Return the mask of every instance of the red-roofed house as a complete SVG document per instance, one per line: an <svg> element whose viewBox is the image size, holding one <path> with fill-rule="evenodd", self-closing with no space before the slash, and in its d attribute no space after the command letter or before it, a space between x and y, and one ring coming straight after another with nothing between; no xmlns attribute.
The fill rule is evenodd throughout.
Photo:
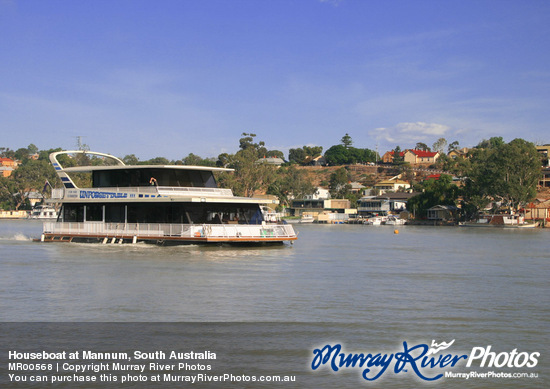
<svg viewBox="0 0 550 389"><path fill-rule="evenodd" d="M395 152L393 150L385 153L382 157L382 162L387 163L393 163L394 157ZM405 153L404 152L400 152L399 155L400 157L404 157Z"/></svg>
<svg viewBox="0 0 550 389"><path fill-rule="evenodd" d="M10 167L15 167L15 161L9 158L0 158L0 164L1 166Z"/></svg>
<svg viewBox="0 0 550 389"><path fill-rule="evenodd" d="M432 175L428 175L425 179L426 180L432 179L436 180L436 181L440 179L441 175L442 174L430 174Z"/></svg>
<svg viewBox="0 0 550 389"><path fill-rule="evenodd" d="M412 149L410 149L405 152L404 161L413 164L424 164L429 165L435 163L440 156L439 152L434 152Z"/></svg>

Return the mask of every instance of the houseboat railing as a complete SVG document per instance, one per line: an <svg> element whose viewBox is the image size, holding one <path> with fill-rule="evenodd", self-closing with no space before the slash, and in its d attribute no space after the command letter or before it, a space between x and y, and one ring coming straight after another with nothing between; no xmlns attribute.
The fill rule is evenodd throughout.
<svg viewBox="0 0 550 389"><path fill-rule="evenodd" d="M135 223L69 222L44 222L44 234L79 236L120 238L124 237L153 238L179 237L186 238L200 237L213 238L236 238L240 237L255 238L291 238L296 236L292 226L287 225L255 224L198 224L194 225L182 224L148 223Z"/></svg>

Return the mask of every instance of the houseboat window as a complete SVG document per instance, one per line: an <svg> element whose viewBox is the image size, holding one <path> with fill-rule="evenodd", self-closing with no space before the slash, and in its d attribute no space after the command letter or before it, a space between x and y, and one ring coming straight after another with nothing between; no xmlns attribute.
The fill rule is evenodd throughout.
<svg viewBox="0 0 550 389"><path fill-rule="evenodd" d="M193 203L177 204L157 204L135 203L133 204L128 204L127 223L167 223L178 224L182 223L199 224L203 223L216 224L260 224L263 219L262 213L256 204L242 204L237 207L233 205Z"/></svg>
<svg viewBox="0 0 550 389"><path fill-rule="evenodd" d="M103 221L103 206L98 204L93 204L95 205L86 205L86 221Z"/></svg>
<svg viewBox="0 0 550 389"><path fill-rule="evenodd" d="M216 183L213 174L209 171L171 169L150 168L146 169L128 169L101 171L93 171L93 187L118 187L141 186L150 186L151 176L157 180L157 185L161 186L184 187L209 187L216 188Z"/></svg>
<svg viewBox="0 0 550 389"><path fill-rule="evenodd" d="M121 223L125 222L125 207L124 205L112 204L107 204L109 205L105 205L105 222L117 223Z"/></svg>
<svg viewBox="0 0 550 389"><path fill-rule="evenodd" d="M66 204L63 207L63 220L66 222L83 222L84 220L84 205Z"/></svg>

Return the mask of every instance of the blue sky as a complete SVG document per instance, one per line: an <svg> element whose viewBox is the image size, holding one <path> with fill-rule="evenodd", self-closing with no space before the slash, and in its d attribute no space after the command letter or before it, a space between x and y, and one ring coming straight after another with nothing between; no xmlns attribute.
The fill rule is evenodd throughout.
<svg viewBox="0 0 550 389"><path fill-rule="evenodd" d="M134 154L143 160L158 156L179 160L192 152L206 158L237 150L241 132L252 132L270 148L288 153L288 148L316 145L327 148L338 143L345 133L350 133L356 147L378 149L382 153L399 145L403 150L421 141L431 146L440 136L468 147L492 136L502 136L507 142L519 136L535 143L550 143L550 1L358 0L149 0L0 0L0 146L16 149L34 143L41 149L54 147L75 148L77 135L93 150L122 156Z"/></svg>

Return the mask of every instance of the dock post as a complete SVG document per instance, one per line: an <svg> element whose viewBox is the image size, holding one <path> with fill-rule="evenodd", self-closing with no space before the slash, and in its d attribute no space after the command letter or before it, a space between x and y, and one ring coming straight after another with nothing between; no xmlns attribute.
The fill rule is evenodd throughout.
<svg viewBox="0 0 550 389"><path fill-rule="evenodd" d="M136 244L137 242L137 236L134 235L132 241L133 244Z"/></svg>

